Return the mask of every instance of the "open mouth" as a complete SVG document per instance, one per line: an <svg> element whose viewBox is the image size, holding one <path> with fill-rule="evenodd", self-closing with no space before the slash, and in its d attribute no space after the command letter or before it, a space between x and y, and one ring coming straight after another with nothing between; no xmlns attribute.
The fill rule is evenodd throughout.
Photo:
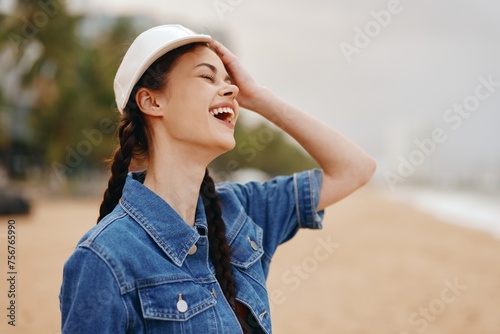
<svg viewBox="0 0 500 334"><path fill-rule="evenodd" d="M209 112L212 116L218 119L229 123L234 124L235 118L234 110L232 108L228 107L221 107L210 110Z"/></svg>

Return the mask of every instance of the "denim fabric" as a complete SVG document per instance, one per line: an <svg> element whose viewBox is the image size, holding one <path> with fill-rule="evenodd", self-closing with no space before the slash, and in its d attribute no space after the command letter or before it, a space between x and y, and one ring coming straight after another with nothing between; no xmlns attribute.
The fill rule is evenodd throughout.
<svg viewBox="0 0 500 334"><path fill-rule="evenodd" d="M96 226L86 233L65 265L60 296L63 333L100 333L242 333L241 328L215 277L215 271L208 254L207 224L201 196L198 202L194 227L189 227L168 204L138 181L140 175L132 172L127 178L120 204ZM316 169L287 176L280 176L263 183L252 182L245 184L221 183L216 186L220 198L228 243L232 249L231 259L237 290L236 299L249 307L252 318L249 322L254 326L256 333L272 333L266 281L271 259L278 245L290 239L301 228L320 229L324 212L316 212L322 177L321 171ZM194 254L189 254L194 245L198 248Z"/></svg>

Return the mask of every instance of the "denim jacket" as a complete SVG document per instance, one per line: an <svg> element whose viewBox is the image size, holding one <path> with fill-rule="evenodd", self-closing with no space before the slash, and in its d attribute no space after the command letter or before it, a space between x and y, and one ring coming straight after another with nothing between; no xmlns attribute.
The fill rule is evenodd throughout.
<svg viewBox="0 0 500 334"><path fill-rule="evenodd" d="M65 263L60 298L62 317L62 332L70 334L145 333L243 333L241 328L215 277L215 271L208 254L207 224L201 196L197 205L194 227L190 227L168 204L141 183L137 173L130 173L127 178L119 205L81 239L72 255ZM278 245L292 238L300 227L305 228L320 229L324 212L317 212L322 175L320 170L315 169L288 176L280 176L263 183L252 182L243 184L225 182L217 184L216 188L220 199L228 242L232 250L231 259L236 288L236 299L248 307L252 318L249 322L255 329L255 333L271 333L270 307L265 283L271 259Z"/></svg>

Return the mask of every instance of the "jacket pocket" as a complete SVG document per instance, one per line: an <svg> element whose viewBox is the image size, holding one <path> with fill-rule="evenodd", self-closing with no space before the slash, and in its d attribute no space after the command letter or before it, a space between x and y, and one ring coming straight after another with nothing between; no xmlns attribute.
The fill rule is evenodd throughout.
<svg viewBox="0 0 500 334"><path fill-rule="evenodd" d="M263 232L262 228L255 224L251 218L245 215L244 219L240 220L243 222L239 227L237 231L229 241L232 250L231 261L232 265L239 271L246 276L250 278L264 288L266 285L265 281L266 277L263 267L262 258L264 253L263 242Z"/></svg>
<svg viewBox="0 0 500 334"><path fill-rule="evenodd" d="M203 287L190 281L167 283L139 288L139 293L141 308L147 331L147 333L199 333L204 329L216 325L214 306L216 304L216 300L212 293ZM218 331L215 326L210 333Z"/></svg>
<svg viewBox="0 0 500 334"><path fill-rule="evenodd" d="M236 235L229 240L228 241L232 249L231 263L236 266L242 269L248 269L260 259L264 253L263 244L263 229L257 225L247 216L246 216Z"/></svg>

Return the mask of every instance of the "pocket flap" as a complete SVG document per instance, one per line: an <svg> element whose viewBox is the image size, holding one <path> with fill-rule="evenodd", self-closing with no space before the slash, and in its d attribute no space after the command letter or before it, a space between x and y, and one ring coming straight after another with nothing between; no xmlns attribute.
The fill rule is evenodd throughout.
<svg viewBox="0 0 500 334"><path fill-rule="evenodd" d="M232 249L231 262L235 266L246 269L259 260L262 256L264 252L263 245L263 229L257 225L247 216L245 220L237 234L232 240L230 245Z"/></svg>
<svg viewBox="0 0 500 334"><path fill-rule="evenodd" d="M216 300L209 290L193 282L175 282L139 288L139 293L143 315L147 319L178 321L188 320L195 315L215 305ZM178 304L180 293L181 298L184 302Z"/></svg>

